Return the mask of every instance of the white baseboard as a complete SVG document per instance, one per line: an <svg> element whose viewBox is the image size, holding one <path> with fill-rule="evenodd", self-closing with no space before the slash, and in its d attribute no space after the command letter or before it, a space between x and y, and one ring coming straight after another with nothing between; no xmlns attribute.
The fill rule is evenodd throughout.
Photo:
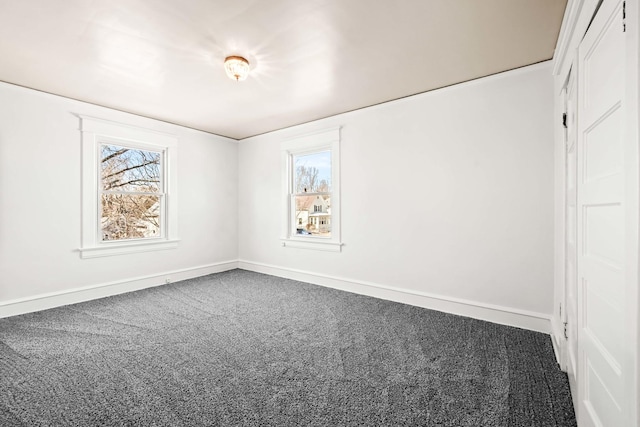
<svg viewBox="0 0 640 427"><path fill-rule="evenodd" d="M550 335L551 337L552 345L557 364L561 367L562 367L562 363L561 362L559 346L558 342L557 335L552 331ZM560 369L563 370L565 369Z"/></svg>
<svg viewBox="0 0 640 427"><path fill-rule="evenodd" d="M238 267L238 262L234 260L170 271L123 280L104 283L90 286L43 294L30 297L0 302L0 318L12 316L82 302L166 284L168 279L173 282L234 269Z"/></svg>
<svg viewBox="0 0 640 427"><path fill-rule="evenodd" d="M165 284L168 277L173 282L239 268L247 270L305 282L421 307L549 334L551 330L550 315L444 296L350 279L242 260L233 260L178 270L166 271L161 273L67 290L66 291L43 294L31 297L0 302L0 318L12 316L81 302L129 292Z"/></svg>
<svg viewBox="0 0 640 427"><path fill-rule="evenodd" d="M564 332L557 318L553 318L555 319L551 319L551 338L557 362L560 367L562 371L566 372L566 367L563 360L563 354L565 342L564 339Z"/></svg>
<svg viewBox="0 0 640 427"><path fill-rule="evenodd" d="M317 273L281 267L244 260L238 260L238 268L271 275L310 283L388 300L492 322L495 323L551 334L551 316L546 314L454 298L407 289L391 287L379 284L325 275Z"/></svg>

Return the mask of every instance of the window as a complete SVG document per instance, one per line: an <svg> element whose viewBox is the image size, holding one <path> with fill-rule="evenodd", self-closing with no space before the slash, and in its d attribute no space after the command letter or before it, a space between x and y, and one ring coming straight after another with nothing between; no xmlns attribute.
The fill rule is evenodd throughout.
<svg viewBox="0 0 640 427"><path fill-rule="evenodd" d="M173 248L177 247L177 204L175 170L177 139L171 135L103 120L82 116L83 152L83 208L81 257L87 258Z"/></svg>
<svg viewBox="0 0 640 427"><path fill-rule="evenodd" d="M101 206L101 236L103 241L162 237L162 229L161 225L164 221L164 212L163 169L162 165L164 157L164 152L144 150L109 144L100 144L100 159L101 183L99 187Z"/></svg>
<svg viewBox="0 0 640 427"><path fill-rule="evenodd" d="M334 251L341 251L339 211L340 202L339 181L339 128L303 136L282 143L285 210L283 217L283 246L288 247Z"/></svg>

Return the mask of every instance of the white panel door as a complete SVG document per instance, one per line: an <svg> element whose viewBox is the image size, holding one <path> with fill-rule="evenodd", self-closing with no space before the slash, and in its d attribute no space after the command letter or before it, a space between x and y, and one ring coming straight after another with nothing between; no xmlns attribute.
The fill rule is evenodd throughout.
<svg viewBox="0 0 640 427"><path fill-rule="evenodd" d="M577 104L576 72L574 67L570 73L566 89L566 143L565 186L565 270L565 308L564 312L565 334L567 340L566 353L566 368L572 390L577 390L576 386L578 346L578 303L577 268L577 148L576 140L577 128L577 116L576 112Z"/></svg>
<svg viewBox="0 0 640 427"><path fill-rule="evenodd" d="M581 426L623 427L626 398L623 391L624 363L624 314L625 224L623 141L623 115L625 43L623 31L622 0L604 0L579 48L578 57L578 110L577 183L578 317L578 416Z"/></svg>

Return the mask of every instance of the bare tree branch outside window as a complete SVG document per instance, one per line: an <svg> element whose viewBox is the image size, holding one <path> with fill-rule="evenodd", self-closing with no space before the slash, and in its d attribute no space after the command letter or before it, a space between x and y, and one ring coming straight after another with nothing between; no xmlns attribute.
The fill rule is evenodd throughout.
<svg viewBox="0 0 640 427"><path fill-rule="evenodd" d="M163 153L104 144L100 146L101 194L101 228L103 241L156 237L160 236L162 199L163 195L161 167Z"/></svg>

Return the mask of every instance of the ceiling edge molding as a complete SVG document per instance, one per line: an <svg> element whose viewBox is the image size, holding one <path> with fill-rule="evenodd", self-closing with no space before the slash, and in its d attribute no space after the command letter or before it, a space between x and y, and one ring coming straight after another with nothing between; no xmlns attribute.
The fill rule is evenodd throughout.
<svg viewBox="0 0 640 427"><path fill-rule="evenodd" d="M261 136L282 131L317 122L356 112L385 106L390 104L408 101L420 96L427 96L433 93L439 93L475 85L492 81L503 77L520 74L537 70L539 68L551 67L553 64L553 59L547 59L542 61L487 75L425 91L386 101L327 116L288 126L239 139L239 143ZM336 126L328 126L329 129Z"/></svg>
<svg viewBox="0 0 640 427"><path fill-rule="evenodd" d="M62 95L23 85L2 80L0 80L0 84L24 90L36 92L43 95L56 97L77 102L84 104L107 109L149 120L158 122L173 126L175 126L193 131L205 133L217 137L229 140L228 142L239 143L239 139L219 134L185 125L154 117L144 115L126 110L79 99ZM72 113L79 117L81 114Z"/></svg>

